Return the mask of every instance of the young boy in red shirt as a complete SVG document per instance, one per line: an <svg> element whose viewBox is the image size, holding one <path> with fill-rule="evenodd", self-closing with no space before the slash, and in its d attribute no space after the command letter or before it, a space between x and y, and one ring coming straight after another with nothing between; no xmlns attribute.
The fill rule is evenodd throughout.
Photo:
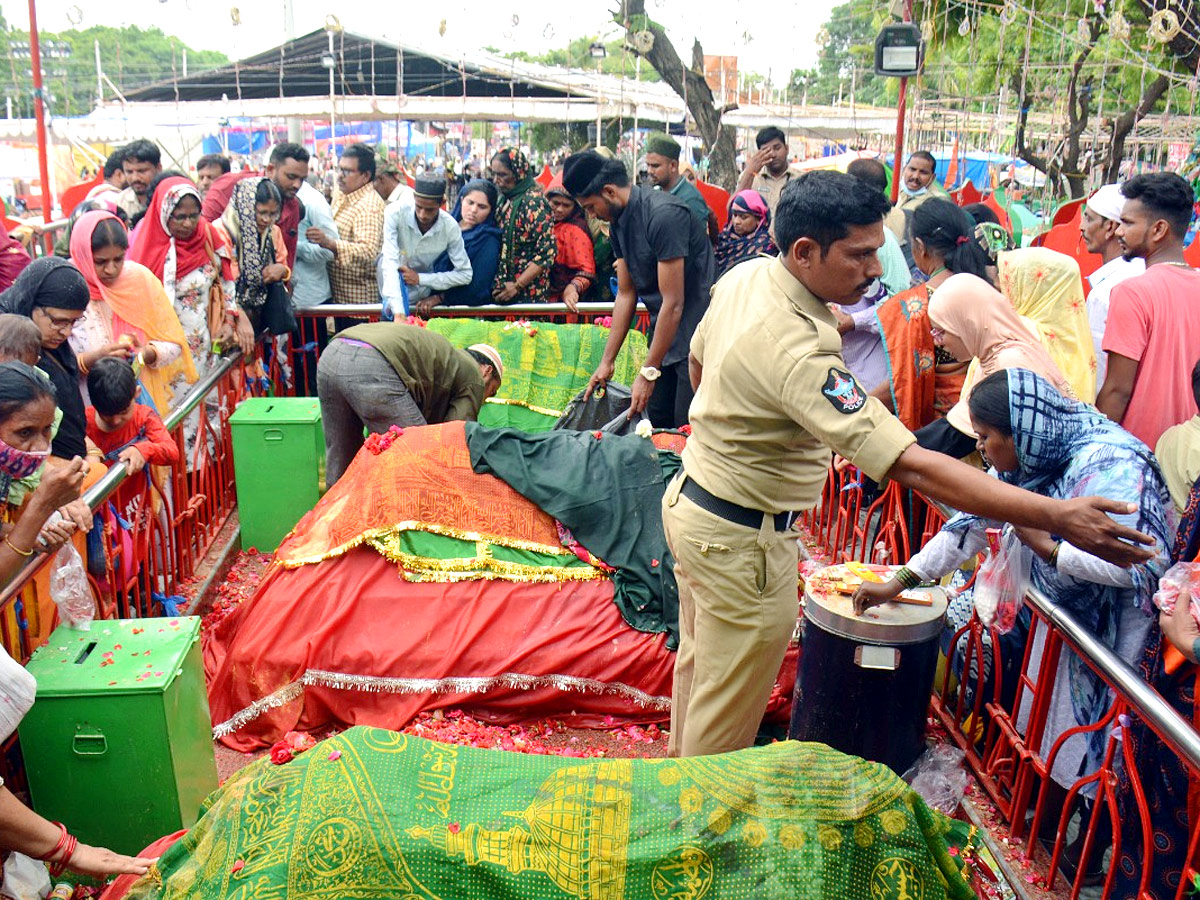
<svg viewBox="0 0 1200 900"><path fill-rule="evenodd" d="M88 389L92 405L86 408L87 435L101 450L108 465L125 463L131 476L142 471L146 465L167 466L179 461L179 448L154 409L135 401L138 391L137 380L130 363L109 356L98 361L91 368L87 377Z"/></svg>

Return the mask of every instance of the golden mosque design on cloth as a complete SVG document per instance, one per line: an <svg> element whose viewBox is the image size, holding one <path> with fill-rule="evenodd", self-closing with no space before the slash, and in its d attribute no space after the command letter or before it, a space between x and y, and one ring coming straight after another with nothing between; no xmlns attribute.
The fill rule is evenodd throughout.
<svg viewBox="0 0 1200 900"><path fill-rule="evenodd" d="M409 900L742 900L769 898L867 897L871 900L966 900L973 895L963 875L963 859L949 856L945 839L950 826L886 767L836 753L823 745L788 742L719 756L664 760L569 760L447 745L378 729L354 727L278 767L264 758L235 775L209 799L204 816L132 890L129 900L287 900L354 900L385 897Z"/></svg>

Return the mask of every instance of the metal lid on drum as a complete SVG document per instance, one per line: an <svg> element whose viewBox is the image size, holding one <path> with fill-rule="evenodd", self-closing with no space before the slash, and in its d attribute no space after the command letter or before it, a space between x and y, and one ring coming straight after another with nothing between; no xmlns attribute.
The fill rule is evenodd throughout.
<svg viewBox="0 0 1200 900"><path fill-rule="evenodd" d="M921 593L928 593L932 599L932 606L891 602L873 607L860 616L855 616L851 599L847 594L806 591L805 615L808 620L826 631L845 638L877 645L898 645L923 643L941 634L948 602L944 591L939 588L920 588Z"/></svg>

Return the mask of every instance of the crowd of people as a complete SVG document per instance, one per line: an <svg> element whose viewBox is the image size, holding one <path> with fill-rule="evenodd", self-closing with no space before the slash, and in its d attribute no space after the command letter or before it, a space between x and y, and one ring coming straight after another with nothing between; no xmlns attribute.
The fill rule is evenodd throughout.
<svg viewBox="0 0 1200 900"><path fill-rule="evenodd" d="M1197 663L1200 628L1178 616L1157 623L1149 600L1169 563L1194 557L1200 492L1200 320L1192 308L1200 276L1182 257L1193 214L1192 188L1175 173L1150 173L1099 188L1084 205L1080 238L1101 263L1085 287L1076 259L1041 247L1017 247L988 206L958 207L936 186L934 156L918 150L899 174L900 203L888 201L889 174L878 160L859 159L844 173L792 171L784 132L765 128L730 200L724 228L681 164L681 145L665 133L647 137L644 184L609 152L590 150L570 155L544 190L522 149L505 146L488 159L487 178L456 181L432 172L408 178L363 143L341 151L331 201L314 181L309 151L292 142L275 146L261 171L234 168L226 156L204 156L191 174L164 169L157 145L138 139L113 154L52 255L34 260L11 238L0 249L0 486L17 517L3 528L0 575L9 579L37 549L55 549L93 526L80 492L115 464L136 472L180 459L161 419L229 347L275 359L297 391L321 398L330 486L338 480L370 432L475 417L501 384L506 361L487 343L458 349L440 335L404 323L445 306L613 299L611 331L587 391L606 387L641 302L650 314L649 348L631 388L631 415L644 414L660 429L690 428L681 471L668 486L661 509L679 586L680 643L674 669L671 753L686 756L737 750L752 743L796 620L794 515L818 502L832 450L877 483L890 478L963 511L885 585L866 585L855 599L860 610L950 571L982 550L987 527L1008 523L1033 556L1032 581L1130 664L1158 673L1166 647ZM1063 658L1045 741L1101 720L1110 703L1104 684ZM1070 741L1050 776L1064 790L1099 766L1106 731ZM373 305L385 321L366 325L350 315L315 318L316 340L296 341L296 309L339 304ZM144 862L58 846L51 855L86 872L144 869ZM30 819L21 825L34 852L58 835ZM185 453L195 451L204 407L185 426ZM1133 841L1120 861L1122 879L1139 873ZM1166 885L1174 858L1155 869Z"/></svg>

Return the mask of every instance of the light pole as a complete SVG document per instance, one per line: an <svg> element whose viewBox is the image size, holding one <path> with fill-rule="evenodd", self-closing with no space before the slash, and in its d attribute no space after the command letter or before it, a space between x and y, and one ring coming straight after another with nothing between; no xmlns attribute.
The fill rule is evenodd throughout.
<svg viewBox="0 0 1200 900"><path fill-rule="evenodd" d="M335 75L336 59L334 49L334 34L341 31L340 22L336 16L330 14L326 20L326 28L328 39L328 53L321 58L322 65L329 71L330 113L330 138L333 157L337 159L336 144L336 108Z"/></svg>
<svg viewBox="0 0 1200 900"><path fill-rule="evenodd" d="M596 109L596 146L597 150L602 144L602 117L601 113L602 95L601 78L602 74L601 69L602 62L607 56L607 50L604 44L598 40L590 44L589 49L590 56L596 61L597 82Z"/></svg>

